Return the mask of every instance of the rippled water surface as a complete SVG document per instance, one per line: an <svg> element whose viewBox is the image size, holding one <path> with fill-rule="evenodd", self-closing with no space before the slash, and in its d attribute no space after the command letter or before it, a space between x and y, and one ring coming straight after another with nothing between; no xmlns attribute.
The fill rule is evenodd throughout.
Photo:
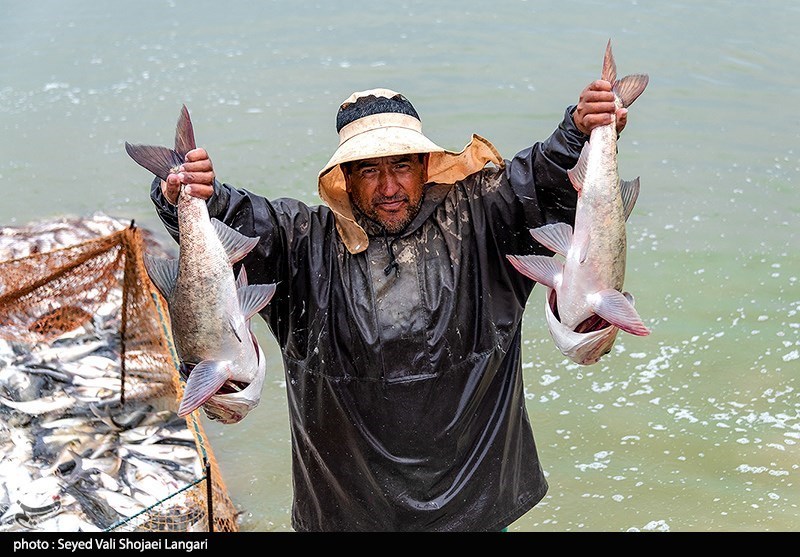
<svg viewBox="0 0 800 557"><path fill-rule="evenodd" d="M0 1L0 226L101 211L162 232L149 200L149 176L125 155L124 141L170 144L181 103L191 110L199 143L208 149L221 179L271 197L292 196L317 204L316 175L336 146L335 109L352 91L382 86L404 92L421 114L427 135L447 148L460 149L474 132L491 139L505 157L549 135L586 83L599 77L605 43L612 38L619 74L648 72L651 84L630 111L629 124L620 141L620 172L624 178L641 177L641 194L628 224L629 249L626 284L652 334L645 338L621 334L612 353L590 368L569 364L554 347L543 318L543 291L535 288L526 313L524 354L528 408L551 488L543 502L511 526L511 531L789 531L800 526L800 194L799 40L800 8L788 2L684 2L579 1L563 3L499 0L490 4L467 1L331 2L192 2L147 0L129 3L43 0L31 3ZM261 405L238 426L205 425L232 499L242 510L242 531L288 531L291 500L290 447L283 368L270 332L259 321L255 327L271 360Z"/></svg>

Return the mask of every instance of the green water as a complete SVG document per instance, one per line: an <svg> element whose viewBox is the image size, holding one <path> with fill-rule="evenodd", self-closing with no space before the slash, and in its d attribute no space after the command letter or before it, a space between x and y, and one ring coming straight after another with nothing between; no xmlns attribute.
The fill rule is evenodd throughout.
<svg viewBox="0 0 800 557"><path fill-rule="evenodd" d="M526 313L524 355L529 412L551 488L542 503L508 528L512 531L787 531L800 529L800 378L800 195L800 119L794 109L800 96L799 8L787 2L510 1L479 2L274 2L242 3L145 1L125 3L43 0L34 4L0 0L0 226L97 211L135 220L162 233L148 197L149 177L125 155L124 141L169 144L182 102L191 110L198 142L209 150L220 178L271 197L292 196L317 204L316 175L336 146L335 109L352 91L382 86L404 92L421 114L427 135L443 146L459 150L474 132L490 139L506 157L549 134L585 84L599 76L605 42L611 37L620 74L648 72L651 84L630 111L629 124L620 141L620 173L626 178L641 177L641 194L628 225L629 246L626 285L653 334L644 338L620 334L613 352L591 368L572 365L556 351L544 324L543 293L535 288ZM290 443L282 365L269 331L259 321L255 328L271 360L261 405L239 425L205 424L232 499L242 509L242 531L290 531Z"/></svg>

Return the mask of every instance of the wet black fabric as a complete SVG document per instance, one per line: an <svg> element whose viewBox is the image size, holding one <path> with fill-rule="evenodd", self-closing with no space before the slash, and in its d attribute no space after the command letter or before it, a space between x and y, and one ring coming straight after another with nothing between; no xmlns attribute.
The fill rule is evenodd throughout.
<svg viewBox="0 0 800 557"><path fill-rule="evenodd" d="M490 166L456 184L428 184L421 212L402 235L385 237L382 231L362 222L371 239L367 251L354 255L347 251L336 233L333 213L325 206L309 206L293 199L269 199L219 183L208 203L210 213L246 235L260 237L260 244L243 260L250 283L279 283L275 296L261 313L281 347L285 370L291 432L294 494L292 525L296 531L500 531L544 498L547 488L525 405L521 360L521 320L534 283L514 270L506 254L552 253L533 241L527 229L549 222L573 222L576 194L566 177L587 138L573 126L570 106L561 125L549 139L523 151L500 168ZM167 228L177 240L175 209L165 202L155 181L151 195Z"/></svg>

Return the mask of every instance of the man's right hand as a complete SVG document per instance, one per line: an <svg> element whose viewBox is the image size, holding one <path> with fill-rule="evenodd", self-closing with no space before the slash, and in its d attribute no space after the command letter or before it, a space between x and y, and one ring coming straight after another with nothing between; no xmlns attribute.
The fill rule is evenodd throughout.
<svg viewBox="0 0 800 557"><path fill-rule="evenodd" d="M189 151L186 155L184 164L179 169L178 173L169 174L166 181L161 180L161 189L164 196L171 204L176 205L182 186L187 194L203 199L208 199L212 196L215 177L213 165L204 148L197 148Z"/></svg>
<svg viewBox="0 0 800 557"><path fill-rule="evenodd" d="M612 84L605 80L595 80L584 88L580 95L577 107L573 114L573 119L576 126L583 134L589 136L593 128L615 122L617 134L621 133L627 123L627 108L616 108L615 101L615 96L612 90Z"/></svg>

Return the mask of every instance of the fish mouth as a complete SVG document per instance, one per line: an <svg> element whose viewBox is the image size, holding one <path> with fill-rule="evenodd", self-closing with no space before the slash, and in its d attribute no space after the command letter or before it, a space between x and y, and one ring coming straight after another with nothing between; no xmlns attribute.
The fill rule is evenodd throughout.
<svg viewBox="0 0 800 557"><path fill-rule="evenodd" d="M227 394L234 393L242 391L249 386L249 383L239 381L231 380L227 380L217 392L216 394Z"/></svg>
<svg viewBox="0 0 800 557"><path fill-rule="evenodd" d="M619 329L609 324L603 324L600 319L593 320L589 318L580 325L584 327L598 327L590 332L577 332L563 325L554 312L556 297L554 291L550 291L545 306L545 312L549 330L552 337L561 353L577 364L586 366L594 364L610 351L616 339Z"/></svg>

